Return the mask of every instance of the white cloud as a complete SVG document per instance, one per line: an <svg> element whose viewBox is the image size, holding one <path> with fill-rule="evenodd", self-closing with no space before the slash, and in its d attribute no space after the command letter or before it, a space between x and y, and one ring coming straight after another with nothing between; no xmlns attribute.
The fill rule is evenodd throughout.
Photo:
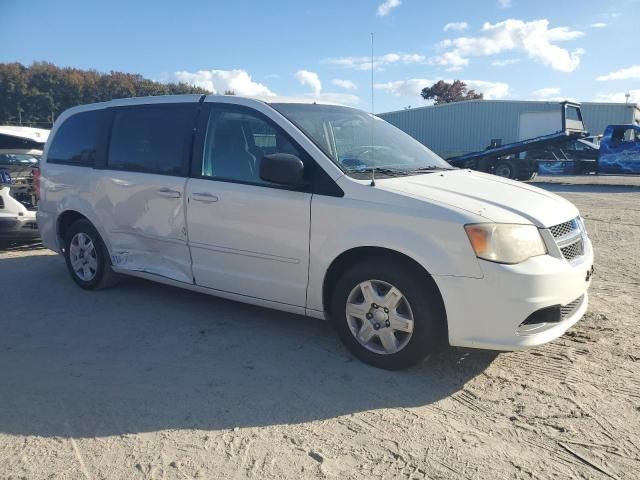
<svg viewBox="0 0 640 480"><path fill-rule="evenodd" d="M546 87L531 92L530 95L531 98L537 100L560 101L564 100L564 97L561 96L561 89L558 87Z"/></svg>
<svg viewBox="0 0 640 480"><path fill-rule="evenodd" d="M591 28L605 28L609 25L606 23L602 22L598 22L590 25Z"/></svg>
<svg viewBox="0 0 640 480"><path fill-rule="evenodd" d="M275 94L267 87L260 83L253 81L247 71L239 69L233 70L203 70L195 72L180 71L173 74L175 80L204 88L216 94L222 94L228 90L234 91L237 95L256 96L274 96Z"/></svg>
<svg viewBox="0 0 640 480"><path fill-rule="evenodd" d="M515 64L521 61L520 60L520 59L515 58L513 59L497 60L492 62L491 64L492 66L503 67Z"/></svg>
<svg viewBox="0 0 640 480"><path fill-rule="evenodd" d="M478 80L463 80L469 89L473 89L484 94L484 99L488 100L501 99L506 98L510 93L510 88L508 84L503 82L493 82Z"/></svg>
<svg viewBox="0 0 640 480"><path fill-rule="evenodd" d="M359 97L353 94L334 92L322 92L322 83L317 73L306 70L299 70L295 75L295 77L302 85L310 87L312 91L303 95L303 97L309 97L330 103L334 103L348 105L357 105L360 101ZM347 80L341 80L344 82L354 84ZM336 84L335 80L331 83Z"/></svg>
<svg viewBox="0 0 640 480"><path fill-rule="evenodd" d="M425 63L426 57L422 55L413 53L405 53L400 52L396 53L390 53L380 56L374 57L374 69L380 69L386 66L397 64L416 64ZM350 56L346 57L330 58L323 62L362 71L371 69L371 57L361 56Z"/></svg>
<svg viewBox="0 0 640 480"><path fill-rule="evenodd" d="M347 90L356 90L359 88L358 87L354 82L350 80L340 79L332 79L332 84L341 88L343 88Z"/></svg>
<svg viewBox="0 0 640 480"><path fill-rule="evenodd" d="M450 30L459 31L463 31L467 29L468 29L469 25L468 23L463 21L464 22L451 22L446 24L442 30L446 32Z"/></svg>
<svg viewBox="0 0 640 480"><path fill-rule="evenodd" d="M318 97L317 95L318 100L324 101L330 103L334 103L346 105L359 105L360 99L357 95L345 93L331 92L322 92Z"/></svg>
<svg viewBox="0 0 640 480"><path fill-rule="evenodd" d="M395 96L413 97L419 99L420 97L420 93L423 88L431 86L435 81L431 79L412 78L414 79L400 80L374 84L374 88L388 92Z"/></svg>
<svg viewBox="0 0 640 480"><path fill-rule="evenodd" d="M439 42L443 53L429 60L432 64L450 67L466 67L469 63L469 57L478 56L489 56L498 54L508 51L523 51L531 58L560 71L571 72L577 68L584 50L578 49L571 52L556 45L556 42L572 40L582 36L583 32L572 30L568 27L561 27L549 28L549 21L544 19L527 22L514 19L510 19L494 24L487 22L483 25L479 35L475 37L460 37Z"/></svg>
<svg viewBox="0 0 640 480"><path fill-rule="evenodd" d="M395 96L399 96L415 98L420 98L420 93L424 87L429 87L435 83L434 79L414 78L413 79L401 80L375 84L375 88L390 93ZM473 89L484 94L484 98L488 100L506 98L510 93L510 88L508 84L501 82L493 82L478 80L463 80L469 89ZM453 80L447 79L445 81L451 83Z"/></svg>
<svg viewBox="0 0 640 480"><path fill-rule="evenodd" d="M628 100L629 103L640 103L640 89L634 89L626 92L604 93L598 93L594 99L594 101L599 102L622 103L626 103L627 101L626 94L628 93L630 96Z"/></svg>
<svg viewBox="0 0 640 480"><path fill-rule="evenodd" d="M300 70L295 74L295 78L303 85L311 87L315 96L319 96L322 90L322 86L321 82L317 73L306 70Z"/></svg>
<svg viewBox="0 0 640 480"><path fill-rule="evenodd" d="M602 76L597 77L598 82L599 81L624 80L633 79L640 79L640 65L635 65L630 67L621 69Z"/></svg>
<svg viewBox="0 0 640 480"><path fill-rule="evenodd" d="M512 6L512 0L498 0L498 6L501 8L508 8Z"/></svg>
<svg viewBox="0 0 640 480"><path fill-rule="evenodd" d="M377 11L377 15L380 16L385 16L389 14L391 10L401 5L401 0L385 0L383 3L378 6Z"/></svg>

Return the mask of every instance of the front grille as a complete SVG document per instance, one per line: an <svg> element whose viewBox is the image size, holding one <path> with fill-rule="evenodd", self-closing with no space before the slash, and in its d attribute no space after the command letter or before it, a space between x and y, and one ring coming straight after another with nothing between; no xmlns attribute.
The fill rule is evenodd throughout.
<svg viewBox="0 0 640 480"><path fill-rule="evenodd" d="M579 217L577 217L569 221L550 227L549 230L554 238L563 256L566 260L570 261L584 254L583 227Z"/></svg>
<svg viewBox="0 0 640 480"><path fill-rule="evenodd" d="M584 246L582 238L576 242L560 249L564 257L568 260L572 260L577 257L583 255L584 251Z"/></svg>
<svg viewBox="0 0 640 480"><path fill-rule="evenodd" d="M575 312L582 304L584 300L584 295L582 295L567 305L561 306L561 319L564 320L572 316Z"/></svg>
<svg viewBox="0 0 640 480"><path fill-rule="evenodd" d="M554 226L549 229L551 232L552 236L556 239L566 236L580 229L579 223L577 218Z"/></svg>

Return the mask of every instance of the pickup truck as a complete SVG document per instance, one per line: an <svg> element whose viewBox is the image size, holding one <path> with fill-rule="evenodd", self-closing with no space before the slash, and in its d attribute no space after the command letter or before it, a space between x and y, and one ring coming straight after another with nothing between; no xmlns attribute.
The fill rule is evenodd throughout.
<svg viewBox="0 0 640 480"><path fill-rule="evenodd" d="M628 124L610 125L605 129L598 145L582 140L576 140L581 143L580 149L574 149L570 144L558 146L543 153L534 154L538 159L538 173L547 175L568 174L640 174L640 126Z"/></svg>

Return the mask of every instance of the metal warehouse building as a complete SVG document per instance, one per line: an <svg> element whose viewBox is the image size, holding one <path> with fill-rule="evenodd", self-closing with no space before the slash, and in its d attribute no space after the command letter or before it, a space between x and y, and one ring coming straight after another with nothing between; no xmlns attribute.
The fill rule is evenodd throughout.
<svg viewBox="0 0 640 480"><path fill-rule="evenodd" d="M415 108L379 114L380 117L406 132L444 158L485 149L493 139L500 139L504 144L522 140L519 130L521 114L556 111L560 108L558 102L486 100L473 100L461 102ZM601 134L608 124L640 124L640 106L636 104L604 103L584 102L582 106L582 113L585 126L592 135Z"/></svg>

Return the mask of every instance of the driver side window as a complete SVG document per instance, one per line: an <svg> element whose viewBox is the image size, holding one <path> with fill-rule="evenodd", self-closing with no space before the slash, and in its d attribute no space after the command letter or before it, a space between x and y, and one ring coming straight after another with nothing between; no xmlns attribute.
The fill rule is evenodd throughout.
<svg viewBox="0 0 640 480"><path fill-rule="evenodd" d="M258 115L242 110L220 108L211 110L206 133L201 175L206 178L221 179L235 181L241 183L273 185L261 179L259 175L261 162L264 156L276 153L286 153L298 156L304 161L304 157L297 147L292 144L285 133L275 125Z"/></svg>

